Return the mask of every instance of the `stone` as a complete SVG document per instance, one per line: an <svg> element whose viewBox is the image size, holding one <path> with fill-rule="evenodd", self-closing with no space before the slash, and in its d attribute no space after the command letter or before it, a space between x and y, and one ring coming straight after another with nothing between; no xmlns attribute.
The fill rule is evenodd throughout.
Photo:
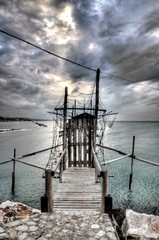
<svg viewBox="0 0 159 240"><path fill-rule="evenodd" d="M40 237L35 239L39 240L47 240L47 238L43 237Z"/></svg>
<svg viewBox="0 0 159 240"><path fill-rule="evenodd" d="M0 235L0 240L3 240L10 239L9 235L7 233L3 233L1 234Z"/></svg>
<svg viewBox="0 0 159 240"><path fill-rule="evenodd" d="M45 238L51 238L53 236L51 235L53 234L49 233L45 235Z"/></svg>
<svg viewBox="0 0 159 240"><path fill-rule="evenodd" d="M41 219L39 220L45 220L45 222L48 218L48 215L44 214L41 214L39 218Z"/></svg>
<svg viewBox="0 0 159 240"><path fill-rule="evenodd" d="M19 225L21 226L17 226L15 229L18 231L22 232L26 232L28 230L28 226L26 225Z"/></svg>
<svg viewBox="0 0 159 240"><path fill-rule="evenodd" d="M97 224L92 224L91 227L93 229L98 229L99 227L99 225Z"/></svg>
<svg viewBox="0 0 159 240"><path fill-rule="evenodd" d="M17 227L15 226L21 225L21 221L17 220L17 221L10 222L5 224L5 227L10 228Z"/></svg>
<svg viewBox="0 0 159 240"><path fill-rule="evenodd" d="M88 236L91 237L95 236L95 234L92 230L88 230L90 231L87 231Z"/></svg>
<svg viewBox="0 0 159 240"><path fill-rule="evenodd" d="M28 217L17 221L7 223L0 226L0 240L4 239L21 240L82 240L96 240L94 239L103 240L116 240L118 239L115 234L115 230L112 224L111 220L107 214L102 214L90 212L77 212L69 211L65 212L43 213L33 216L26 216Z"/></svg>
<svg viewBox="0 0 159 240"><path fill-rule="evenodd" d="M8 232L12 240L13 239L17 239L17 231L14 229L9 229Z"/></svg>
<svg viewBox="0 0 159 240"><path fill-rule="evenodd" d="M122 228L123 234L126 238L127 236L138 235L142 240L142 238L146 240L147 239L158 239L159 237L159 216L156 216L142 213L138 213L129 209L127 209L126 212L126 218L123 223Z"/></svg>
<svg viewBox="0 0 159 240"><path fill-rule="evenodd" d="M23 233L18 236L18 240L21 240L28 239L28 233L26 232L24 233Z"/></svg>
<svg viewBox="0 0 159 240"><path fill-rule="evenodd" d="M50 222L46 224L46 228L49 229L51 229L53 226L54 225Z"/></svg>
<svg viewBox="0 0 159 240"><path fill-rule="evenodd" d="M29 226L28 230L29 232L33 232L38 231L38 227L36 226Z"/></svg>
<svg viewBox="0 0 159 240"><path fill-rule="evenodd" d="M28 226L33 226L37 225L37 222L32 221L28 221L26 222Z"/></svg>
<svg viewBox="0 0 159 240"><path fill-rule="evenodd" d="M115 231L114 227L106 227L105 230L106 228L106 232L115 232Z"/></svg>
<svg viewBox="0 0 159 240"><path fill-rule="evenodd" d="M109 240L117 240L117 239L116 235L112 232L107 232L107 236Z"/></svg>
<svg viewBox="0 0 159 240"><path fill-rule="evenodd" d="M102 237L107 233L105 231L101 230L97 232L96 236Z"/></svg>
<svg viewBox="0 0 159 240"><path fill-rule="evenodd" d="M4 232L6 231L1 227L0 228L0 234Z"/></svg>
<svg viewBox="0 0 159 240"><path fill-rule="evenodd" d="M80 225L82 228L88 228L88 224L84 222Z"/></svg>
<svg viewBox="0 0 159 240"><path fill-rule="evenodd" d="M0 223L3 222L3 214L0 210Z"/></svg>

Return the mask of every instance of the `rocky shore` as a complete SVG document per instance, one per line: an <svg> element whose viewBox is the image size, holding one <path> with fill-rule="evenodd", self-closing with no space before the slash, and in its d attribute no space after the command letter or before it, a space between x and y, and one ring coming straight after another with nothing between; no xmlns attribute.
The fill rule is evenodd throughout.
<svg viewBox="0 0 159 240"><path fill-rule="evenodd" d="M137 213L129 209L126 210L126 216L123 211L118 209L113 211L113 219L110 218L108 214L101 214L98 212L89 211L85 212L81 211L77 212L69 211L49 213L41 213L38 209L33 209L23 204L7 201L0 205L0 240L5 240L9 239L14 240L74 240L119 240L123 239L146 240L159 240L159 216L144 214ZM117 220L115 222L114 216Z"/></svg>
<svg viewBox="0 0 159 240"><path fill-rule="evenodd" d="M21 204L12 205L9 208L6 203L6 207L0 209L0 239L27 240L46 240L50 239L61 240L91 240L95 239L106 240L115 240L119 239L115 228L111 220L107 214L102 214L90 212L83 212L77 213L71 212L67 212L41 213L37 210L33 210Z"/></svg>

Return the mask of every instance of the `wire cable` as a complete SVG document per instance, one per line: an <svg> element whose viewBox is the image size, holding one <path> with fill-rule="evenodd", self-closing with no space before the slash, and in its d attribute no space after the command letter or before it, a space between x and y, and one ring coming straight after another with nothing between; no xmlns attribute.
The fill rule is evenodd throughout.
<svg viewBox="0 0 159 240"><path fill-rule="evenodd" d="M26 41L26 40L16 36L0 29L0 33L1 32L9 36L21 41L26 43L38 49L43 51L56 57L66 61L68 62L76 65L86 69L89 70L96 72L96 70L92 68L88 67L76 62L71 60L67 58L65 58L54 53L49 51L34 44L28 41Z"/></svg>
<svg viewBox="0 0 159 240"><path fill-rule="evenodd" d="M103 73L107 75L108 76L120 79L121 80L123 80L131 83L140 85L146 87L151 88L151 89L159 91L159 89L157 88L152 87L144 84L132 81L128 79L124 78L111 74L106 73L102 71L100 72Z"/></svg>

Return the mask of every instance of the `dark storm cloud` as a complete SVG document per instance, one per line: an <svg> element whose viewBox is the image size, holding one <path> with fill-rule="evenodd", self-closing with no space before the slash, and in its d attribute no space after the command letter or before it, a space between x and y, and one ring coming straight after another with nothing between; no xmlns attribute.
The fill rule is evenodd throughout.
<svg viewBox="0 0 159 240"><path fill-rule="evenodd" d="M101 68L101 89L102 99L118 109L128 108L131 103L138 108L152 106L156 110L158 106L158 91L137 84L146 84L153 88L159 88L158 54L159 52L159 19L158 14L159 8L158 1L154 0L150 1L146 0L136 1L118 0L114 1L62 0L30 0L26 1L16 0L0 0L0 16L1 28L8 32L38 45L46 49L76 62L95 69ZM1 97L3 104L12 104L12 98L16 102L18 107L18 102L25 107L41 106L41 109L47 111L46 107L51 106L63 89L59 90L59 82L68 79L74 84L73 91L75 94L80 88L82 80L93 84L95 77L95 73L63 61L57 58L42 52L1 33L0 34L0 75ZM130 81L126 81L108 76L109 73L119 76ZM70 7L72 20L67 21L69 17L66 12L66 7ZM64 19L59 15L64 14ZM132 85L131 81L136 83Z"/></svg>
<svg viewBox="0 0 159 240"><path fill-rule="evenodd" d="M155 30L158 29L159 29L159 13L158 15L159 9L159 4L154 10L150 12L144 17L144 21L141 24L141 26L139 30L140 34L145 34L150 33Z"/></svg>

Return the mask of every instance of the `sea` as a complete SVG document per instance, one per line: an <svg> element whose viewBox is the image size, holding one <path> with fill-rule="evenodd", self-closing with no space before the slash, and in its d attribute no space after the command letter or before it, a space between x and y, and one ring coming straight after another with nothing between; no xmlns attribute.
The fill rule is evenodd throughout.
<svg viewBox="0 0 159 240"><path fill-rule="evenodd" d="M131 171L131 158L127 157L119 160L110 164L106 164L110 160L115 159L122 156L113 151L106 149L101 152L102 158L101 163L103 168L108 170L109 175L108 182L108 190L113 200L113 208L121 208L124 210L128 208L138 212L159 215L159 167L139 161L134 159L133 170L133 176L132 180L131 191L129 189L129 179ZM114 148L127 153L131 153L132 151L133 136L135 136L134 156L154 162L159 163L159 122L120 122L116 121L112 128L106 127L105 134L103 141L103 145L112 148ZM32 122L25 121L20 122L0 122L0 163L2 162L9 161L14 155L14 149L16 149L16 158L26 154L48 148L52 146L53 130L53 125L52 121L47 121L41 122L48 127L39 126ZM45 191L45 179L42 178L43 170L35 168L16 162L15 194L11 195L11 184L13 165L12 161L0 166L0 203L8 200L21 202L35 208L40 209L40 200ZM49 151L48 151L25 158L22 160L24 161L38 166L45 167L49 157Z"/></svg>

